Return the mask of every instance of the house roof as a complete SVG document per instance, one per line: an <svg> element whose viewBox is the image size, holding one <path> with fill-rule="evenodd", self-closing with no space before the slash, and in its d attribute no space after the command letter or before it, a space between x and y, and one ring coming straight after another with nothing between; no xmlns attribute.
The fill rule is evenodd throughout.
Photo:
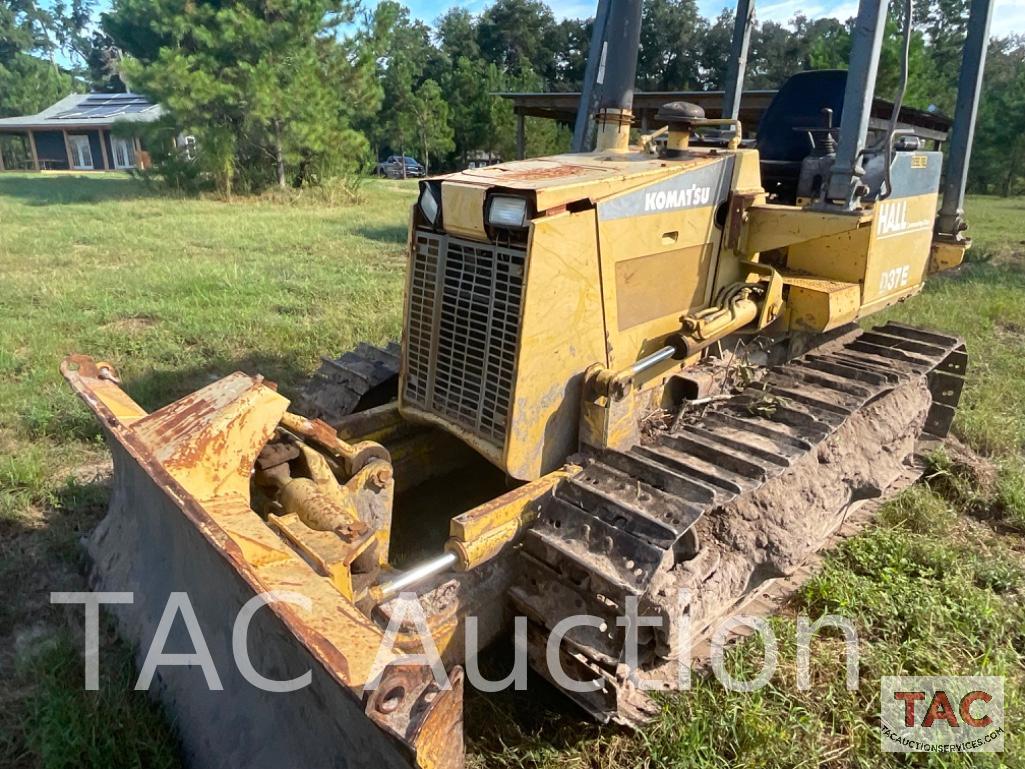
<svg viewBox="0 0 1025 769"><path fill-rule="evenodd" d="M0 129L35 129L40 130L70 128L109 128L116 122L133 122L146 123L155 121L162 113L161 107L150 102L146 97L131 93L89 93L85 94L72 94L34 115L0 118Z"/></svg>

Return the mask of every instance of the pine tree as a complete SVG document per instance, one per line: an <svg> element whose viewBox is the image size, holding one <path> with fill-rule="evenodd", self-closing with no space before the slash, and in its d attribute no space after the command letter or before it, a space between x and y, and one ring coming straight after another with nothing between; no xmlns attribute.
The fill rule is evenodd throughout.
<svg viewBox="0 0 1025 769"><path fill-rule="evenodd" d="M352 129L354 107L346 88L353 82L363 84L365 61L344 48L354 43L336 40L341 26L353 20L353 6L346 0L291 0L287 3L268 3L257 0L226 0L216 3L181 0L115 0L112 12L104 16L103 28L127 57L122 67L134 90L145 93L168 109L181 129L198 137L199 158L227 196L237 186L255 190L273 182L282 187L314 181L328 168L355 167L364 161L368 145ZM371 112L378 107L376 99L361 105Z"/></svg>
<svg viewBox="0 0 1025 769"><path fill-rule="evenodd" d="M0 116L32 114L39 111L72 92L74 85L71 76L56 65L53 59L59 19L35 0L4 0L0 5Z"/></svg>

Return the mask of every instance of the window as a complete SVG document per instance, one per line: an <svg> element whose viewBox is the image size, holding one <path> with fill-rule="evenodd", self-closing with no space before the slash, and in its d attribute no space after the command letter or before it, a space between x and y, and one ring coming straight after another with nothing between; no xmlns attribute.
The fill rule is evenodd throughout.
<svg viewBox="0 0 1025 769"><path fill-rule="evenodd" d="M94 170L94 165L90 146L89 137L85 135L68 135L68 141L71 151L70 165L73 170Z"/></svg>
<svg viewBox="0 0 1025 769"><path fill-rule="evenodd" d="M131 169L135 167L135 155L131 140L119 137L111 137L111 142L115 169Z"/></svg>

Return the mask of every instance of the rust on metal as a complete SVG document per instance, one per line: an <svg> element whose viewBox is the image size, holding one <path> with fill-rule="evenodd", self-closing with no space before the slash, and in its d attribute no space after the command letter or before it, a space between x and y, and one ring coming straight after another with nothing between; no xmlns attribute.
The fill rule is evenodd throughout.
<svg viewBox="0 0 1025 769"><path fill-rule="evenodd" d="M446 688L440 688L434 678L431 668L424 664L398 661L389 665L382 673L376 688L364 698L365 711L371 719L399 741L400 745L411 751L410 760L423 769L459 769L464 765L463 706L464 675L461 667L457 666L450 672Z"/></svg>
<svg viewBox="0 0 1025 769"><path fill-rule="evenodd" d="M560 164L544 168L532 168L520 171L507 170L503 167L498 169L501 173L499 178L503 180L520 180L525 181L534 180L557 179L593 173L593 167L589 167L570 164Z"/></svg>
<svg viewBox="0 0 1025 769"><path fill-rule="evenodd" d="M236 373L147 416L136 404L125 422L118 416L131 401L111 380L102 378L100 368L87 356L72 356L64 361L60 369L75 391L100 419L110 440L119 443L135 463L181 511L183 515L256 594L279 590L299 590L312 600L311 610L300 610L280 601L267 605L319 665L356 703L362 700L362 687L369 681L384 632L291 549L250 508L248 498L249 475L260 452L287 408L287 401L263 385L260 378ZM426 736L413 729L414 743L403 743L404 733L395 735L411 757L440 755L447 761L429 766L461 767L461 686L457 699L437 697L434 704L415 714L419 720L410 722L414 727L437 709L457 721L459 761L449 761L449 751L439 751ZM366 476L373 476L377 470L367 466Z"/></svg>
<svg viewBox="0 0 1025 769"><path fill-rule="evenodd" d="M756 203L759 197L759 193L737 193L732 196L730 204L726 243L727 248L734 251L738 249L745 219L747 210Z"/></svg>

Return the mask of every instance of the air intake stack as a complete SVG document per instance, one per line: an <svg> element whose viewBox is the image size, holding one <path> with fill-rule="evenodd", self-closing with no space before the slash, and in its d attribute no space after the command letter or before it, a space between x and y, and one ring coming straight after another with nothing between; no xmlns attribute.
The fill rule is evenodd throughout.
<svg viewBox="0 0 1025 769"><path fill-rule="evenodd" d="M610 8L607 26L606 46L597 77L602 93L598 106L596 151L626 151L628 147L631 122L633 117L632 106L635 84L641 25L641 0L610 0Z"/></svg>

